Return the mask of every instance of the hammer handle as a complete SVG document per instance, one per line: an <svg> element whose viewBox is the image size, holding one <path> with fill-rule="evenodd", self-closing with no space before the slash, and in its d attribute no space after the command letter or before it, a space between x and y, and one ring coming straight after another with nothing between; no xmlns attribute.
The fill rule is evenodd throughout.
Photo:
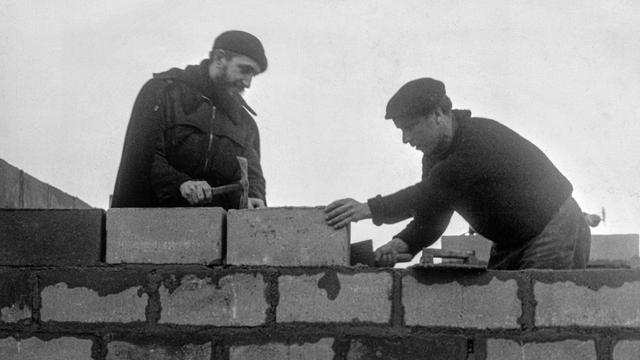
<svg viewBox="0 0 640 360"><path fill-rule="evenodd" d="M236 191L242 191L243 189L242 185L238 183L237 183L225 185L218 187L214 187L211 189L212 193L212 195L218 195Z"/></svg>

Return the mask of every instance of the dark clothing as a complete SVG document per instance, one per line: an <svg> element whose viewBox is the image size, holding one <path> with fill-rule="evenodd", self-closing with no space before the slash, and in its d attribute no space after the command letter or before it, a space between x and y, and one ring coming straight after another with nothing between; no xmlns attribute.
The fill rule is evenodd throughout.
<svg viewBox="0 0 640 360"><path fill-rule="evenodd" d="M493 120L481 118L471 118L469 111L453 110L454 133L449 148L434 159L424 157L422 182L385 197L378 196L368 200L374 224L393 223L410 217L414 220L397 236L407 243L411 254L415 254L438 239L446 228L454 211L462 215L476 231L502 248L517 248L540 234L563 204L571 196L572 188L570 183L537 147L508 128Z"/></svg>
<svg viewBox="0 0 640 360"><path fill-rule="evenodd" d="M175 68L156 75L144 85L136 100L128 127L111 206L116 207L164 207L189 206L188 202L181 196L179 188L182 183L189 180L205 180L214 187L238 181L241 177L237 156L248 159L249 196L265 200L265 183L260 163L260 140L257 125L247 111L248 107L240 96L232 96L212 82L208 74L209 61L205 60L200 65L190 66L183 70ZM214 202L206 206L238 207L239 193L214 197Z"/></svg>
<svg viewBox="0 0 640 360"><path fill-rule="evenodd" d="M543 231L531 240L516 248L500 246L496 244L492 246L490 259L488 267L492 269L503 270L509 270L529 268L562 269L582 269L586 267L589 258L591 237L589 228L576 201L571 196L561 207Z"/></svg>

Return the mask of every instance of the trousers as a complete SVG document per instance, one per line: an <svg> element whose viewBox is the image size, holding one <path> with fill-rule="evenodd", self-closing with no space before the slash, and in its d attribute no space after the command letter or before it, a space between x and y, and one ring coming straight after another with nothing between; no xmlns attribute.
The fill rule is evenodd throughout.
<svg viewBox="0 0 640 360"><path fill-rule="evenodd" d="M591 235L589 227L579 206L573 197L569 197L563 204L540 234L516 248L493 245L491 251L488 268L499 270L513 270L533 268L542 269L585 269L589 258L591 239Z"/></svg>

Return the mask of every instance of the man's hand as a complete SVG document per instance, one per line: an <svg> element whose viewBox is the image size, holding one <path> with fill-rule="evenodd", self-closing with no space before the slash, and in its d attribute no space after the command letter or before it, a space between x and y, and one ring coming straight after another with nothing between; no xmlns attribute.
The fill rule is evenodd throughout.
<svg viewBox="0 0 640 360"><path fill-rule="evenodd" d="M326 206L324 210L326 215L325 219L329 225L334 227L334 229L339 229L347 225L351 222L356 222L360 220L370 218L371 216L371 212L367 203L362 203L350 198L337 200Z"/></svg>
<svg viewBox="0 0 640 360"><path fill-rule="evenodd" d="M376 266L385 267L393 267L398 262L408 262L412 260L413 256L409 252L409 247L401 238L393 238L392 240L375 250L374 255Z"/></svg>
<svg viewBox="0 0 640 360"><path fill-rule="evenodd" d="M190 180L186 181L180 185L180 192L183 197L192 205L208 203L212 201L212 193L211 186L205 181L198 181Z"/></svg>
<svg viewBox="0 0 640 360"><path fill-rule="evenodd" d="M248 200L248 208L251 209L264 208L266 207L265 203L262 199L249 197Z"/></svg>

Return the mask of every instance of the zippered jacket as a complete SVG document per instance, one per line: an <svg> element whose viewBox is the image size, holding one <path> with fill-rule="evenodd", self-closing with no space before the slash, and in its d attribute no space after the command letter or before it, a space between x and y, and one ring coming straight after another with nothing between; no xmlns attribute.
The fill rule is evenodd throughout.
<svg viewBox="0 0 640 360"><path fill-rule="evenodd" d="M134 105L126 136L112 200L111 207L162 207L189 206L188 202L181 196L179 188L182 183L189 180L204 180L214 187L236 182L241 178L237 156L244 157L248 160L249 182L249 196L265 200L265 183L260 163L260 141L258 127L249 112L253 112L240 96L232 96L212 82L208 75L209 60L205 60L199 65L188 66L184 70L173 68L166 72L157 74L143 86ZM213 203L206 206L220 206L226 208L238 208L239 193L231 193L215 197Z"/></svg>

